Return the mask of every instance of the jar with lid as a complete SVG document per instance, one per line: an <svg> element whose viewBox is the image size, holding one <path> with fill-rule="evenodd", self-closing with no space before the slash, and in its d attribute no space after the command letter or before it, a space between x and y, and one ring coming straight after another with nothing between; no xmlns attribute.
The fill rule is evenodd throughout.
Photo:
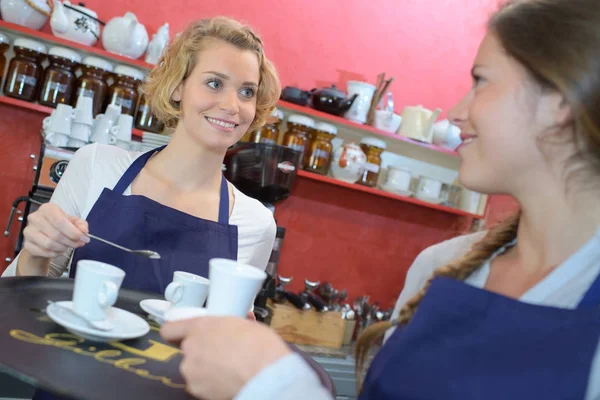
<svg viewBox="0 0 600 400"><path fill-rule="evenodd" d="M314 130L310 133L305 155L304 168L305 170L317 173L322 175L326 175L329 169L332 155L332 139L336 137L337 133L337 129L334 125L322 122L318 122L315 126Z"/></svg>
<svg viewBox="0 0 600 400"><path fill-rule="evenodd" d="M109 88L107 97L105 103L105 109L109 104L120 105L121 107L121 113L134 116L138 98L138 90L139 84L144 80L144 75L142 71L125 65L119 65L115 67L114 74L114 84Z"/></svg>
<svg viewBox="0 0 600 400"><path fill-rule="evenodd" d="M367 162L365 166L364 171L360 179L355 183L370 187L376 187L381 166L381 154L386 148L386 144L384 141L374 138L367 137L362 139L360 143L361 148L367 157Z"/></svg>
<svg viewBox="0 0 600 400"><path fill-rule="evenodd" d="M143 131L158 133L162 133L164 129L164 125L151 111L149 103L147 99L144 95L140 95L139 105L138 103L136 118L135 121L135 127Z"/></svg>
<svg viewBox="0 0 600 400"><path fill-rule="evenodd" d="M10 41L8 37L9 36L3 35L5 34L0 33L0 82L4 74L7 60L5 54L8 49L9 49L10 45Z"/></svg>
<svg viewBox="0 0 600 400"><path fill-rule="evenodd" d="M113 65L104 59L92 56L83 57L82 64L82 75L77 79L76 94L71 105L76 106L78 96L84 96L93 98L93 117L102 112L102 106L107 93L108 86L107 81L110 73L113 69Z"/></svg>
<svg viewBox="0 0 600 400"><path fill-rule="evenodd" d="M297 151L301 152L300 163L300 167L303 168L305 151L310 132L315 127L315 121L311 118L301 115L293 114L288 117L287 124L287 130L284 135L282 145Z"/></svg>
<svg viewBox="0 0 600 400"><path fill-rule="evenodd" d="M10 61L4 87L4 95L15 98L27 101L35 101L41 82L42 74L43 70L42 63L46 53L46 48L42 43L26 38L19 38L14 41L14 47L15 57Z"/></svg>
<svg viewBox="0 0 600 400"><path fill-rule="evenodd" d="M254 131L249 135L248 142L255 143L260 143L277 144L279 137L279 126L283 119L283 112L277 109L274 109L267 119L267 120L264 126Z"/></svg>
<svg viewBox="0 0 600 400"><path fill-rule="evenodd" d="M70 49L56 46L50 48L48 52L49 65L45 70L40 92L39 103L48 106L55 108L58 104L71 104L76 83L75 69L81 61L81 56L76 52Z"/></svg>

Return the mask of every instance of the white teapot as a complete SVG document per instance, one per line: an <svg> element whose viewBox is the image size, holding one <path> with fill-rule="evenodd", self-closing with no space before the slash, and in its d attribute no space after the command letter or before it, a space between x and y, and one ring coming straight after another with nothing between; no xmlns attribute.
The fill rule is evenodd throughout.
<svg viewBox="0 0 600 400"><path fill-rule="evenodd" d="M159 28L156 34L154 34L152 39L148 46L145 58L145 62L151 64L156 65L161 56L164 49L167 45L169 41L169 25L170 24L166 23Z"/></svg>
<svg viewBox="0 0 600 400"><path fill-rule="evenodd" d="M134 59L138 58L145 52L148 45L148 34L146 29L143 24L139 23L135 14L127 11L123 17L116 17L110 20L104 28L102 36L102 42L103 46L107 51Z"/></svg>
<svg viewBox="0 0 600 400"><path fill-rule="evenodd" d="M50 20L50 24L52 31L55 36L63 38L90 46L95 45L100 37L100 25L97 18L97 13L81 5L73 5L67 0L62 1L58 0L53 0L54 8Z"/></svg>
<svg viewBox="0 0 600 400"><path fill-rule="evenodd" d="M334 151L330 167L331 172L334 178L349 183L354 183L359 180L367 163L367 158L360 146L353 142L345 143Z"/></svg>
<svg viewBox="0 0 600 400"><path fill-rule="evenodd" d="M0 0L0 12L4 21L16 24L30 28L30 29L39 30L45 25L50 16L51 8L47 1L48 0Z"/></svg>

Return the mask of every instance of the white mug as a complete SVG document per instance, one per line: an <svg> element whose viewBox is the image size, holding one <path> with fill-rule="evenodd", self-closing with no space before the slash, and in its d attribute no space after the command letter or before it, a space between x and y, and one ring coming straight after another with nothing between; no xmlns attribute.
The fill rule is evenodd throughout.
<svg viewBox="0 0 600 400"><path fill-rule="evenodd" d="M131 141L133 121L133 117L127 114L122 114L118 117L117 124L111 127L111 133L116 137L118 141L127 142Z"/></svg>
<svg viewBox="0 0 600 400"><path fill-rule="evenodd" d="M424 197L430 199L440 199L442 187L442 182L431 178L425 177L421 177L419 180L417 190L417 197Z"/></svg>
<svg viewBox="0 0 600 400"><path fill-rule="evenodd" d="M407 191L410 189L410 185L412 176L410 171L391 166L388 168L388 172L387 177L384 185L388 188L401 191Z"/></svg>
<svg viewBox="0 0 600 400"><path fill-rule="evenodd" d="M119 290L125 275L124 271L112 265L96 261L88 260L82 260L77 263L74 286L73 299L73 307L74 311L91 321L97 321L104 320L106 316L105 312L109 308L116 302Z"/></svg>
<svg viewBox="0 0 600 400"><path fill-rule="evenodd" d="M66 146L68 147L75 148L79 148L84 147L87 143L87 142L72 138L70 138L67 143Z"/></svg>
<svg viewBox="0 0 600 400"><path fill-rule="evenodd" d="M69 140L69 136L65 134L50 131L46 131L45 137L45 141L46 143L56 147L63 147L67 146Z"/></svg>
<svg viewBox="0 0 600 400"><path fill-rule="evenodd" d="M173 280L167 287L165 291L165 299L172 303L173 307L202 307L204 304L209 292L209 280L203 277L183 271L175 271Z"/></svg>
<svg viewBox="0 0 600 400"><path fill-rule="evenodd" d="M76 106L74 112L73 122L89 125L89 126L93 125L94 120L93 117L93 99L94 98L80 95L77 100Z"/></svg>
<svg viewBox="0 0 600 400"><path fill-rule="evenodd" d="M103 114L98 114L94 126L93 132L91 136L90 141L94 143L109 144L113 145L116 144L117 140L116 136L112 133L111 129L114 123L114 121L107 117Z"/></svg>
<svg viewBox="0 0 600 400"><path fill-rule="evenodd" d="M210 288L207 303L207 310L209 315L232 316L245 318L252 306L255 298L262 286L267 274L262 270L252 266L244 264L231 260L219 258L209 260L209 272Z"/></svg>
<svg viewBox="0 0 600 400"><path fill-rule="evenodd" d="M401 125L402 117L398 114L391 112L383 110L375 110L375 118L374 120L376 128L384 131L392 133L396 133Z"/></svg>
<svg viewBox="0 0 600 400"><path fill-rule="evenodd" d="M71 106L64 104L58 104L56 109L53 111L49 117L44 118L42 125L44 131L49 132L57 133L69 136L71 129L71 124L73 113L73 109Z"/></svg>
<svg viewBox="0 0 600 400"><path fill-rule="evenodd" d="M71 130L70 137L80 141L89 142L91 136L92 130L91 125L80 123L74 121L72 125Z"/></svg>

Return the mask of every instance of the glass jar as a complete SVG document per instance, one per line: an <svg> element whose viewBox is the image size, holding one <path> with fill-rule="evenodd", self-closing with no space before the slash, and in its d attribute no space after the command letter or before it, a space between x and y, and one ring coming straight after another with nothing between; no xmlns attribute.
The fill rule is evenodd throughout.
<svg viewBox="0 0 600 400"><path fill-rule="evenodd" d="M82 63L82 75L77 79L76 94L71 105L76 106L78 96L84 96L93 98L93 117L102 112L102 107L107 91L107 80L113 68L112 64L105 60L94 56L88 56L83 58Z"/></svg>
<svg viewBox="0 0 600 400"><path fill-rule="evenodd" d="M303 168L305 151L308 140L309 134L315 125L315 121L311 118L301 115L293 114L288 117L287 124L287 130L284 135L282 145L297 151L301 152L300 163L300 168Z"/></svg>
<svg viewBox="0 0 600 400"><path fill-rule="evenodd" d="M54 108L59 104L71 104L76 82L75 70L77 66L81 61L81 56L76 52L67 48L59 47L51 47L48 52L49 65L45 70L40 92L39 103Z"/></svg>
<svg viewBox="0 0 600 400"><path fill-rule="evenodd" d="M305 170L317 173L323 175L327 175L332 155L332 139L336 137L337 133L337 129L334 125L322 122L318 122L315 126L314 130L310 133L305 155L304 166Z"/></svg>
<svg viewBox="0 0 600 400"><path fill-rule="evenodd" d="M162 133L164 129L164 124L152 113L148 102L145 96L141 95L137 109L137 111L135 123L135 127L143 131L158 133Z"/></svg>
<svg viewBox="0 0 600 400"><path fill-rule="evenodd" d="M4 74L7 60L5 54L8 49L9 49L10 45L10 41L8 37L9 36L3 35L5 34L0 33L0 82Z"/></svg>
<svg viewBox="0 0 600 400"><path fill-rule="evenodd" d="M279 126L282 121L283 117L283 112L277 109L275 109L269 116L264 126L250 133L247 141L253 143L260 143L277 144L279 137Z"/></svg>
<svg viewBox="0 0 600 400"><path fill-rule="evenodd" d="M381 140L367 137L362 139L360 143L361 148L367 157L367 162L363 173L360 179L355 183L370 187L376 187L381 166L381 154L386 148L386 143Z"/></svg>
<svg viewBox="0 0 600 400"><path fill-rule="evenodd" d="M22 38L18 38L14 42L15 57L10 61L7 75L4 87L4 95L26 101L35 101L41 82L43 68L42 63L46 53L46 47L41 43L30 39Z"/></svg>
<svg viewBox="0 0 600 400"><path fill-rule="evenodd" d="M109 89L104 108L106 108L109 104L120 105L122 114L126 114L134 116L138 98L138 86L144 80L144 75L141 71L131 67L123 65L119 65L115 67L114 74L114 83Z"/></svg>

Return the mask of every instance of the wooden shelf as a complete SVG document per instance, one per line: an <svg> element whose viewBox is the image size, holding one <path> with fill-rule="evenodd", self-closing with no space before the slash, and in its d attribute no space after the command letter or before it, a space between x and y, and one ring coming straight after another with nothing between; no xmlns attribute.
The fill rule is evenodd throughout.
<svg viewBox="0 0 600 400"><path fill-rule="evenodd" d="M357 130L361 130L367 133L382 136L428 149L440 153L451 155L457 157L458 155L455 151L442 147L418 141L396 134L380 130L372 126L354 122L347 119L313 109L309 107L297 105L283 100L279 100L278 105L279 107L292 110L318 118L335 124L349 127Z"/></svg>
<svg viewBox="0 0 600 400"><path fill-rule="evenodd" d="M20 108L31 110L39 113L49 115L54 110L50 107L45 106L38 104L29 102L4 96L0 96L0 104L4 104L15 107ZM134 128L132 131L132 137L141 140L143 133L142 131Z"/></svg>
<svg viewBox="0 0 600 400"><path fill-rule="evenodd" d="M8 31L17 34L40 40L47 43L50 43L84 51L109 60L115 62L122 63L146 69L152 69L154 66L138 59L133 59L115 54L109 52L100 47L101 41L100 39L94 47L71 41L66 39L60 38L45 32L33 30L29 28L0 20L0 31Z"/></svg>
<svg viewBox="0 0 600 400"><path fill-rule="evenodd" d="M455 208L423 201L412 197L403 196L388 192L378 189L341 181L328 176L324 176L314 173L300 170L297 174L299 177L337 186L348 189L366 193L377 196L400 201L417 205L461 216L471 217L477 219L483 219L482 215L475 214Z"/></svg>

